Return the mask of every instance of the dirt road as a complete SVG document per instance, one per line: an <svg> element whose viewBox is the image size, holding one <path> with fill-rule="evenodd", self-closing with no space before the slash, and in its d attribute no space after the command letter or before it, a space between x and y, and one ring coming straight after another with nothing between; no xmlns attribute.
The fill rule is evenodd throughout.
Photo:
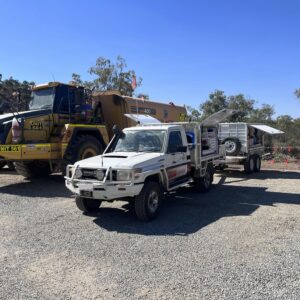
<svg viewBox="0 0 300 300"><path fill-rule="evenodd" d="M265 171L247 176L238 171L219 173L215 177L213 190L206 194L199 194L190 187L166 198L160 218L150 223L143 223L135 219L125 203L104 204L99 213L92 215L84 215L75 207L74 199L64 187L64 181L58 176L52 175L50 179L27 182L14 173L3 170L1 174L0 195L0 299L7 299L243 299L297 299L300 294L300 173L290 172Z"/></svg>

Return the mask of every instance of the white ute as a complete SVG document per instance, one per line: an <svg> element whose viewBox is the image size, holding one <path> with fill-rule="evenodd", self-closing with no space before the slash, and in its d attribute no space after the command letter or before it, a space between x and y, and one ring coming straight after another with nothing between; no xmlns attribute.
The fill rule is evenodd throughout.
<svg viewBox="0 0 300 300"><path fill-rule="evenodd" d="M114 137L102 155L89 158L67 166L66 179L66 187L76 194L76 203L78 208L85 212L98 211L102 201L111 201L118 200L133 202L136 215L139 219L147 221L155 218L158 214L164 194L192 182L200 191L205 192L209 190L213 181L214 167L220 163L225 157L225 145L219 145L217 123L212 124L208 123L173 123L149 125L139 125L135 127L127 128L122 131L115 128Z"/></svg>

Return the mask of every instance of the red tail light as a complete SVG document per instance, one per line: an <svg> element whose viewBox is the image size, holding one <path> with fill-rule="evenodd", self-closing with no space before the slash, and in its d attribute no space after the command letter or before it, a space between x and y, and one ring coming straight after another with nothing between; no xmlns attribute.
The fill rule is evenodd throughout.
<svg viewBox="0 0 300 300"><path fill-rule="evenodd" d="M20 143L22 138L22 129L19 123L15 117L12 121L12 142L15 143Z"/></svg>

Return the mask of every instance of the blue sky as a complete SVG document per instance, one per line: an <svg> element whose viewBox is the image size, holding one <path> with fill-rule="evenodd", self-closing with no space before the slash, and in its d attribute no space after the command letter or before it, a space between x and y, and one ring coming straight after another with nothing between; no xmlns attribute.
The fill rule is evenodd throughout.
<svg viewBox="0 0 300 300"><path fill-rule="evenodd" d="M0 0L0 71L4 78L11 76L21 80L33 80L38 83L55 80L68 82L73 71L82 75L83 79L89 79L88 68L94 64L97 57L102 56L113 59L119 54L127 60L128 66L136 71L137 75L143 77L143 86L136 91L149 94L152 99L190 105L196 107L207 98L209 93L217 89L224 90L227 95L243 93L248 97L257 100L259 105L264 102L275 106L276 115L289 114L294 117L300 117L300 102L296 100L293 92L300 84L300 1L294 0L285 1L267 0L236 1L232 0L182 1L133 0L113 1L55 1L32 1Z"/></svg>

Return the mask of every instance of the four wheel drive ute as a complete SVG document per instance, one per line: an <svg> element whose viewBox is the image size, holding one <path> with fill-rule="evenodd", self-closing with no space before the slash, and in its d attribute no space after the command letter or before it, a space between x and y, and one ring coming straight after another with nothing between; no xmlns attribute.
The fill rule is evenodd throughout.
<svg viewBox="0 0 300 300"><path fill-rule="evenodd" d="M225 156L225 147L218 144L217 124L207 126L197 123L182 123L174 124L167 124L143 125L127 128L122 131L116 129L114 137L102 155L83 160L67 167L66 182L66 187L76 194L76 203L78 208L86 213L98 210L102 201L108 201L121 200L133 203L136 215L139 219L147 221L156 217L159 212L164 194L177 189L189 183L193 182L200 191L205 192L210 189L213 179L214 168Z"/></svg>

